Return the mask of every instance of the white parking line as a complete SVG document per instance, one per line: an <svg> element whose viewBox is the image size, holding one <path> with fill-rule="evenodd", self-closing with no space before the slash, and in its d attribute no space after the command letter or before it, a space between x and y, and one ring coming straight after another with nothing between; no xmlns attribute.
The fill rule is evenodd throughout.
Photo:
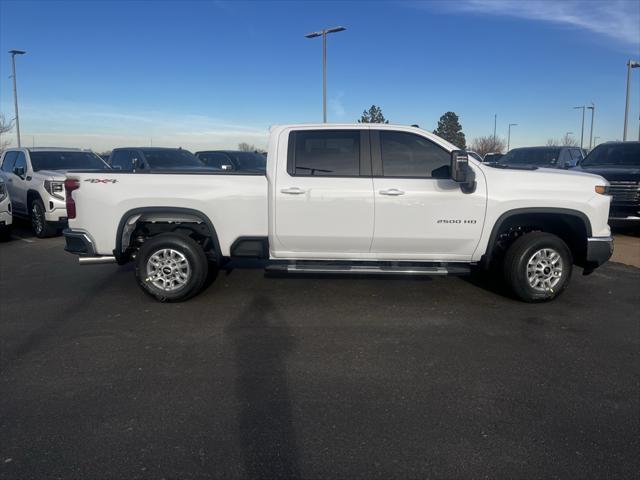
<svg viewBox="0 0 640 480"><path fill-rule="evenodd" d="M21 240L27 243L34 243L34 240L29 239L21 237L16 235L12 235L12 238L19 240Z"/></svg>

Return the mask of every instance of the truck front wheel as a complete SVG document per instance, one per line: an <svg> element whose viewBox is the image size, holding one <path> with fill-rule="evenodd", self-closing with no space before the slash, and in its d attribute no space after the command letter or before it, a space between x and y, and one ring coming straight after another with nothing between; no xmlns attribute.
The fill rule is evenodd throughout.
<svg viewBox="0 0 640 480"><path fill-rule="evenodd" d="M504 275L507 283L515 295L527 302L537 302L551 300L560 294L568 285L571 277L573 260L569 249L563 240L555 235L544 232L533 232L524 235L514 241L507 251L504 260Z"/></svg>
<svg viewBox="0 0 640 480"><path fill-rule="evenodd" d="M208 262L202 247L196 241L185 235L173 233L163 233L149 239L141 247L135 262L135 273L139 284L144 291L159 301L170 302L184 301L198 293L201 289L208 275Z"/></svg>

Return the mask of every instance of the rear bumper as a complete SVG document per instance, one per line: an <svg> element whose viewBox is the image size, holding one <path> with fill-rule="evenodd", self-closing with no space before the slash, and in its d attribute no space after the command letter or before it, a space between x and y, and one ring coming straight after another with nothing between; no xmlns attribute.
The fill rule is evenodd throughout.
<svg viewBox="0 0 640 480"><path fill-rule="evenodd" d="M588 238L586 261L586 266L585 270L591 271L609 260L613 252L613 238L609 236L610 237L592 237Z"/></svg>
<svg viewBox="0 0 640 480"><path fill-rule="evenodd" d="M66 242L65 249L68 252L79 256L79 263L82 265L116 263L116 258L112 256L97 255L95 249L94 243L90 236L84 232L65 229L63 233Z"/></svg>
<svg viewBox="0 0 640 480"><path fill-rule="evenodd" d="M82 256L95 256L96 254L94 243L90 236L84 232L76 231L69 229L65 229L63 233L65 240L65 250L70 253Z"/></svg>

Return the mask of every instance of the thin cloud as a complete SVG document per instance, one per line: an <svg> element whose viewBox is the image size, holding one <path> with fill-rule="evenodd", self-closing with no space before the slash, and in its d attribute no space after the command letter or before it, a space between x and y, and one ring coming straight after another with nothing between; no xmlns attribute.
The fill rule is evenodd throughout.
<svg viewBox="0 0 640 480"><path fill-rule="evenodd" d="M636 0L566 0L562 1L542 0L458 0L449 2L423 5L438 5L443 11L466 12L471 13L508 16L566 25L587 30L635 47L640 46L640 2Z"/></svg>

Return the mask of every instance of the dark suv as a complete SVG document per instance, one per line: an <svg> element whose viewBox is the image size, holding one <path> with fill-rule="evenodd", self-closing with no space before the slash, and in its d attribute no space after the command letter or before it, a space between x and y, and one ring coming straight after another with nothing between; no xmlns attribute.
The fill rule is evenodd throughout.
<svg viewBox="0 0 640 480"><path fill-rule="evenodd" d="M205 165L218 171L256 173L264 173L266 170L266 155L258 152L253 152L226 150L212 150L208 151L200 151L195 154Z"/></svg>
<svg viewBox="0 0 640 480"><path fill-rule="evenodd" d="M495 162L500 165L518 166L523 167L554 168L560 168L567 169L576 166L583 158L582 150L578 147L567 147L546 146L542 147L525 147L512 149Z"/></svg>
<svg viewBox="0 0 640 480"><path fill-rule="evenodd" d="M612 196L612 201L610 209L610 222L615 223L640 224L640 141L608 142L597 146L583 159L575 170L597 174L609 181L609 192Z"/></svg>
<svg viewBox="0 0 640 480"><path fill-rule="evenodd" d="M187 150L179 148L140 147L114 148L109 158L108 162L112 169L127 170L181 170L208 169L196 156Z"/></svg>

